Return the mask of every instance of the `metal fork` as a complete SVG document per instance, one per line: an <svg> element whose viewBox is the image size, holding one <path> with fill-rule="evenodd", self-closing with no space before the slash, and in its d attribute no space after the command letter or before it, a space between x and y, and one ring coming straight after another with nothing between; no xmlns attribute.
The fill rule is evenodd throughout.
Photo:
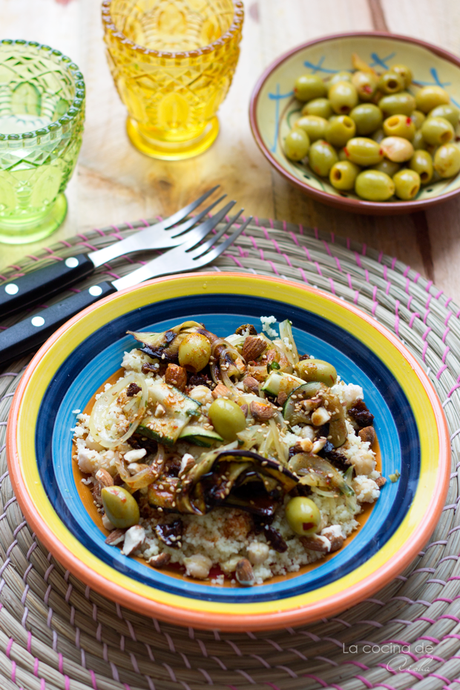
<svg viewBox="0 0 460 690"><path fill-rule="evenodd" d="M54 263L28 273L0 285L0 314L4 317L21 309L32 306L50 295L58 292L90 275L98 267L116 258L129 253L154 249L163 249L180 245L189 238L188 232L209 214L213 208L223 200L226 195L222 196L193 217L184 220L219 188L215 186L200 197L168 218L158 223L146 227L126 238L94 252L76 254ZM228 205L213 217L222 220L232 207Z"/></svg>
<svg viewBox="0 0 460 690"><path fill-rule="evenodd" d="M95 302L113 293L136 285L141 282L158 276L195 270L210 263L224 252L244 230L253 217L250 217L241 225L223 242L219 244L219 241L238 219L242 213L242 209L214 236L205 242L201 243L208 233L218 225L220 213L209 219L193 230L191 238L185 243L168 251L128 274L112 282L104 282L91 286L72 296L53 305L29 318L23 320L6 330L0 333L0 364L5 364L36 349L61 325L70 318Z"/></svg>

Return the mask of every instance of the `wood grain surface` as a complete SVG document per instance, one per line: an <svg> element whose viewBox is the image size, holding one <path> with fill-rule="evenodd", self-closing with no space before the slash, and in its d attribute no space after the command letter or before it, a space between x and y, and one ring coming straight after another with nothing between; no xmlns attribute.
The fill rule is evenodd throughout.
<svg viewBox="0 0 460 690"><path fill-rule="evenodd" d="M59 49L73 58L84 72L88 91L86 130L78 167L68 188L69 212L65 223L47 242L54 242L95 227L172 213L203 190L217 183L250 214L288 220L350 237L397 257L437 284L443 290L460 303L460 199L446 202L425 213L384 218L344 213L316 203L293 188L271 169L253 141L248 122L248 103L253 86L261 71L276 57L288 49L315 37L352 30L383 30L417 37L458 53L460 44L460 22L454 20L458 13L458 1L408 0L247 0L241 57L230 93L220 111L221 132L214 146L198 158L181 162L154 161L137 152L130 144L125 133L126 112L117 95L105 59L98 0L0 0L1 32L3 37L37 40ZM21 246L0 245L0 267L13 263L25 254L35 254L45 242Z"/></svg>

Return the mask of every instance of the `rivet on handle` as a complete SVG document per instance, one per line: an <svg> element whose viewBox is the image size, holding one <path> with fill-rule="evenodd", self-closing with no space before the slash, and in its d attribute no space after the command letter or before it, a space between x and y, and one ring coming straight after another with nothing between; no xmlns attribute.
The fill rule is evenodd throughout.
<svg viewBox="0 0 460 690"><path fill-rule="evenodd" d="M45 320L43 317L39 316L36 316L31 319L31 324L35 327L40 327L44 325L45 324Z"/></svg>
<svg viewBox="0 0 460 690"><path fill-rule="evenodd" d="M100 286L96 285L89 288L89 294L94 297L97 297L101 295L102 293L102 289Z"/></svg>
<svg viewBox="0 0 460 690"><path fill-rule="evenodd" d="M8 283L10 284L5 285L5 292L10 295L14 295L18 293L19 289L19 288L16 284L12 283Z"/></svg>
<svg viewBox="0 0 460 690"><path fill-rule="evenodd" d="M75 257L70 257L66 259L65 262L66 267L70 268L74 268L78 266L79 264L79 260Z"/></svg>

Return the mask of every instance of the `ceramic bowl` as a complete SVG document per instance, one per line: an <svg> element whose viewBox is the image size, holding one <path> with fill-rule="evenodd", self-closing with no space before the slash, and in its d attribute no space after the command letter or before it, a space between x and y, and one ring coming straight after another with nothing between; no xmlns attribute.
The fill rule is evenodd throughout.
<svg viewBox="0 0 460 690"><path fill-rule="evenodd" d="M460 108L460 59L444 50L435 46L413 38L376 32L372 33L353 33L328 36L301 45L285 53L267 68L256 84L250 101L250 121L253 134L262 152L273 167L290 182L308 195L325 204L356 213L387 215L417 211L451 198L460 192L460 173L455 177L422 186L417 196L411 201L392 200L385 202L372 202L363 200L351 192L340 192L331 185L328 178L322 178L314 174L308 166L291 161L284 154L283 141L300 113L302 105L293 95L293 85L296 78L303 73L316 74L326 79L338 71L347 70L353 71L351 59L355 52L378 72L382 72L399 63L407 64L413 72L415 82L409 89L413 94L424 85L440 85L449 93L452 103Z"/></svg>
<svg viewBox="0 0 460 690"><path fill-rule="evenodd" d="M21 509L40 540L71 573L95 590L121 604L146 615L181 625L212 629L245 631L298 625L336 614L378 591L406 567L426 543L443 508L450 471L448 434L442 409L434 389L416 360L393 334L354 306L320 291L281 279L226 273L203 273L160 279L108 297L82 312L60 328L35 356L19 384L11 410L7 444L10 474ZM144 329L162 331L188 318L204 322L213 332L225 337L243 323L253 323L260 331L260 315L291 319L298 348L332 362L344 380L361 385L375 420L384 476L400 473L398 482L388 481L363 526L341 550L317 564L249 588L186 579L178 573L156 570L123 554L105 543L105 536L81 497L81 485L72 463L72 433L78 409L83 411L99 387L120 368L123 352L136 344L126 331Z"/></svg>

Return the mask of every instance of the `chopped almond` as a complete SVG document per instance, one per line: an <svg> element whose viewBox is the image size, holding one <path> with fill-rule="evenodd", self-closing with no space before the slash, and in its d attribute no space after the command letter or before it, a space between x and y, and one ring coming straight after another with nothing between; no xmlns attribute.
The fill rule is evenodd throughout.
<svg viewBox="0 0 460 690"><path fill-rule="evenodd" d="M165 373L165 381L166 383L174 386L180 390L184 392L187 382L187 372L185 368L175 364L169 363Z"/></svg>
<svg viewBox="0 0 460 690"><path fill-rule="evenodd" d="M259 356L263 353L267 346L266 342L260 338L252 336L247 336L244 342L242 352L243 357L247 362L256 360Z"/></svg>
<svg viewBox="0 0 460 690"><path fill-rule="evenodd" d="M232 397L232 393L229 388L227 388L224 384L220 383L213 389L212 393L212 397L215 399L223 397L226 397L230 398Z"/></svg>
<svg viewBox="0 0 460 690"><path fill-rule="evenodd" d="M164 552L150 558L148 562L151 566L157 569L160 569L168 565L171 559L170 554Z"/></svg>
<svg viewBox="0 0 460 690"><path fill-rule="evenodd" d="M100 483L103 487L107 487L112 486L114 485L114 481L112 477L108 471L102 468L100 468L96 473L96 478Z"/></svg>
<svg viewBox="0 0 460 690"><path fill-rule="evenodd" d="M248 376L243 379L243 384L245 388L246 391L258 395L259 391L259 383L256 379L251 376Z"/></svg>
<svg viewBox="0 0 460 690"><path fill-rule="evenodd" d="M256 421L266 421L272 418L275 414L275 409L269 404L256 401L252 401L250 404L250 411L252 415Z"/></svg>

